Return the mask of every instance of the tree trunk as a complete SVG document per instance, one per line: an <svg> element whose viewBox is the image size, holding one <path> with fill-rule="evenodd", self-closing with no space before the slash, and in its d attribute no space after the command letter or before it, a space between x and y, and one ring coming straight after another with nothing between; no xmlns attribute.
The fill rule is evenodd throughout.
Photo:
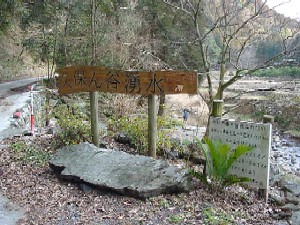
<svg viewBox="0 0 300 225"><path fill-rule="evenodd" d="M216 96L215 95L215 99L219 100L223 100L224 86L223 88L224 82L226 71L225 64L223 63L221 64L220 73L219 80L219 84Z"/></svg>
<svg viewBox="0 0 300 225"><path fill-rule="evenodd" d="M64 33L64 55L65 61L64 59L65 63L65 67L66 65L67 67L68 63L67 57L68 59L67 50L67 37L68 23L69 17L67 16L65 24Z"/></svg>
<svg viewBox="0 0 300 225"><path fill-rule="evenodd" d="M53 54L52 59L51 70L50 75L52 79L54 76L54 71L55 61L57 49L56 51L57 48L56 48L58 36L58 24L57 11L55 11L55 15L56 19L55 24L55 37L53 47ZM53 84L56 89L55 85L55 81L53 81Z"/></svg>

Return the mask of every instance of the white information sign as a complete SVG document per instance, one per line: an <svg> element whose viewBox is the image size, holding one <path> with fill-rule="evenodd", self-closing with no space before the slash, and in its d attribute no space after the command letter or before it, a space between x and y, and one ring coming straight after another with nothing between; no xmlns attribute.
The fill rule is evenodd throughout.
<svg viewBox="0 0 300 225"><path fill-rule="evenodd" d="M222 142L230 145L232 149L241 144L252 146L254 149L239 158L232 166L230 170L230 174L236 175L240 177L247 177L251 179L250 185L256 186L262 189L268 190L269 182L270 155L271 143L272 125L270 124L257 123L245 122L237 122L237 121L219 118L215 118L211 117L209 125L209 138L213 140L218 140Z"/></svg>

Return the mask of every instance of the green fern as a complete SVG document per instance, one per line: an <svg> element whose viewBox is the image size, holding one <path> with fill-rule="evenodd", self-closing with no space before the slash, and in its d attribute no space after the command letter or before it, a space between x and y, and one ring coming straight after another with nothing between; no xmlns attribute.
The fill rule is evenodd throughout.
<svg viewBox="0 0 300 225"><path fill-rule="evenodd" d="M208 177L204 174L202 175L192 169L191 174L199 179L207 184L210 184L210 186L223 187L229 186L241 182L246 182L251 180L246 177L239 177L232 175L228 174L231 167L237 159L246 153L252 151L252 147L244 145L240 145L236 147L233 151L230 146L219 141L212 141L211 139L205 138L204 141L207 147L205 147L199 139L196 142L200 148L206 159L206 166Z"/></svg>

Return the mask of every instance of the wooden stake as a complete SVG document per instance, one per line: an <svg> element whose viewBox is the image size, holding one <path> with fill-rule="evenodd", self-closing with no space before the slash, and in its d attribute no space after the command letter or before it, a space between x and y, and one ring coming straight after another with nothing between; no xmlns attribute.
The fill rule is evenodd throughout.
<svg viewBox="0 0 300 225"><path fill-rule="evenodd" d="M259 189L258 191L258 195L263 198L265 198L265 202L267 203L268 202L268 198L269 190L267 189ZM270 115L264 115L263 118L263 123L272 123L270 124L274 123L274 117Z"/></svg>
<svg viewBox="0 0 300 225"><path fill-rule="evenodd" d="M263 123L272 123L270 124L274 123L274 117L270 115L264 115L263 118Z"/></svg>
<svg viewBox="0 0 300 225"><path fill-rule="evenodd" d="M95 146L99 147L99 133L98 116L98 93L96 92L90 92L90 102L91 120L91 127L92 137L92 141Z"/></svg>
<svg viewBox="0 0 300 225"><path fill-rule="evenodd" d="M212 116L215 117L220 117L222 116L224 103L223 100L214 100L213 103Z"/></svg>
<svg viewBox="0 0 300 225"><path fill-rule="evenodd" d="M148 155L154 157L152 158L156 158L156 148L157 130L157 112L156 107L157 109L156 102L156 97L153 93L152 95L148 96Z"/></svg>

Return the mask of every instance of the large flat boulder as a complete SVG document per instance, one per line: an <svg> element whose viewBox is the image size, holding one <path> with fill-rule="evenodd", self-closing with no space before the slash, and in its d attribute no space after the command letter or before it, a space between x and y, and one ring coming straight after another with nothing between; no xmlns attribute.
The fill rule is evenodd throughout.
<svg viewBox="0 0 300 225"><path fill-rule="evenodd" d="M102 188L109 189L123 195L131 196L142 199L159 195L163 193L173 193L186 192L192 188L190 176L188 170L169 165L166 161L160 160L156 160L150 157L137 155L133 155L120 151L98 148L90 144L82 144L69 146L59 149L49 162L52 169L60 174L61 177L66 179L85 182L92 184L97 187Z"/></svg>

